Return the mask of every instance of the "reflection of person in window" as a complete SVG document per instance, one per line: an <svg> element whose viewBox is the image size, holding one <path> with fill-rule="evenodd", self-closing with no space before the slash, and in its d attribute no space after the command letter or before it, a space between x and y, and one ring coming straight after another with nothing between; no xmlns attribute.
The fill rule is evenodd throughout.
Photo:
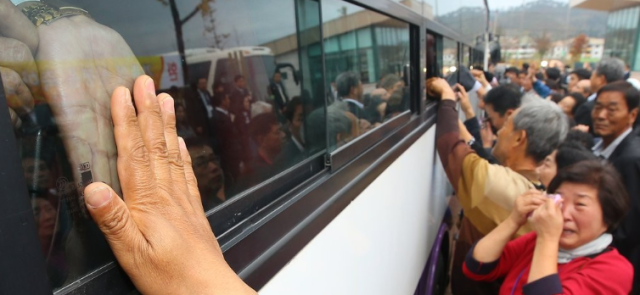
<svg viewBox="0 0 640 295"><path fill-rule="evenodd" d="M306 117L306 122L309 127L306 131L308 142L307 146L313 151L326 148L326 146L334 147L338 147L342 146L350 141L358 135L358 131L357 118L352 113L345 111L339 106L335 104L327 107L326 114L323 108L316 109ZM326 143L327 138L330 140Z"/></svg>
<svg viewBox="0 0 640 295"><path fill-rule="evenodd" d="M253 119L251 127L251 134L258 148L257 155L254 160L254 166L256 177L261 180L266 178L267 174L273 171L274 167L279 163L280 165L278 157L282 150L285 134L281 131L281 126L275 115L271 113L265 113L257 116Z"/></svg>
<svg viewBox="0 0 640 295"><path fill-rule="evenodd" d="M234 186L240 173L240 166L242 149L240 145L238 133L232 119L232 114L230 113L231 101L228 95L218 94L212 98L215 108L215 113L213 117L213 126L216 143L215 151L221 156L221 166L224 172L225 180L225 186L227 190L227 194L230 195L230 190L234 189Z"/></svg>
<svg viewBox="0 0 640 295"><path fill-rule="evenodd" d="M189 113L189 118L191 118L195 127L196 134L208 139L211 135L211 127L210 123L214 113L214 107L211 101L211 97L206 87L206 79L203 78L199 79L195 89L189 91L186 97L186 109Z"/></svg>
<svg viewBox="0 0 640 295"><path fill-rule="evenodd" d="M174 106L176 117L176 127L178 136L179 136L186 140L187 139L196 137L196 134L190 123L186 113L184 105L176 102Z"/></svg>
<svg viewBox="0 0 640 295"><path fill-rule="evenodd" d="M365 118L365 115L363 101L363 87L362 83L358 77L354 72L346 72L339 75L336 79L336 85L338 94L340 98L348 104L349 111L355 115L360 119Z"/></svg>
<svg viewBox="0 0 640 295"><path fill-rule="evenodd" d="M232 112L235 116L234 122L239 140L239 147L241 150L239 153L242 164L241 174L250 174L252 171L252 166L253 154L251 149L250 128L252 119L251 114L251 98L246 96L240 109L233 109Z"/></svg>
<svg viewBox="0 0 640 295"><path fill-rule="evenodd" d="M68 271L64 251L63 238L59 233L59 229L57 225L58 216L56 208L45 198L40 195L32 199L32 205L41 247L46 260L48 276L53 287L60 287L64 282Z"/></svg>
<svg viewBox="0 0 640 295"><path fill-rule="evenodd" d="M208 144L198 139L185 140L192 162L192 167L198 183L198 188L200 192L204 210L210 209L220 204L226 200L224 189L224 175L213 150Z"/></svg>
<svg viewBox="0 0 640 295"><path fill-rule="evenodd" d="M244 101L246 97L251 97L251 93L247 88L247 84L245 76L240 75L236 75L234 78L234 84L233 88L230 93L230 97L233 108L240 108ZM254 102L252 97L250 101Z"/></svg>
<svg viewBox="0 0 640 295"><path fill-rule="evenodd" d="M305 150L304 141L302 136L303 122L303 107L301 97L296 96L287 104L285 113L284 114L288 122L287 128L290 134L286 143L284 146L282 155L290 159L296 159L301 156L302 156Z"/></svg>
<svg viewBox="0 0 640 295"><path fill-rule="evenodd" d="M282 83L282 78L281 73L275 72L272 80L269 86L268 91L269 95L273 96L274 102L278 110L284 112L285 107L289 102L289 98L285 89Z"/></svg>

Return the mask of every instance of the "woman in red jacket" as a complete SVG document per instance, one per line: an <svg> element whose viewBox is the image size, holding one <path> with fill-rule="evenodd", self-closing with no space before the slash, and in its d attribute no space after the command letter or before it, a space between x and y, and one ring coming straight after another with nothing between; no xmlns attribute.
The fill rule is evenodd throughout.
<svg viewBox="0 0 640 295"><path fill-rule="evenodd" d="M633 271L632 265L611 246L611 234L623 217L629 206L628 196L614 168L598 160L580 162L559 172L549 186L549 193L561 195L556 199L535 191L528 192L519 197L510 216L472 248L467 256L463 271L469 277L475 280L488 281L505 278L500 290L500 295L523 294L578 294L582 295L597 294L629 294L632 285ZM535 231L512 241L509 240L528 219Z"/></svg>

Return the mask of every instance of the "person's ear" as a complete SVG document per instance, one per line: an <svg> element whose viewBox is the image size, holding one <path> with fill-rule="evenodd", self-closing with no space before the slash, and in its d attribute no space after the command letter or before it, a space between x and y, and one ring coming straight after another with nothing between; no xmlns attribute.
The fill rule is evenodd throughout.
<svg viewBox="0 0 640 295"><path fill-rule="evenodd" d="M513 132L515 132L515 139L513 143L513 145L514 147L523 145L525 147L528 140L528 137L526 131L524 130L518 130Z"/></svg>
<svg viewBox="0 0 640 295"><path fill-rule="evenodd" d="M630 113L629 122L632 127L635 125L637 118L639 110L638 108L634 108Z"/></svg>
<svg viewBox="0 0 640 295"><path fill-rule="evenodd" d="M506 111L504 116L505 118L506 119L507 119L513 114L514 110L510 109Z"/></svg>

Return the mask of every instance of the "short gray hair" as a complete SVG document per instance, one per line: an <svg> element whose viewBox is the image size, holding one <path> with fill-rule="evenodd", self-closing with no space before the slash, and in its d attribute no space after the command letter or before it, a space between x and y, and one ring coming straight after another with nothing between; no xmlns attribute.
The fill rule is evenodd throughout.
<svg viewBox="0 0 640 295"><path fill-rule="evenodd" d="M562 110L555 104L549 101L542 99L525 100L513 119L514 130L524 130L527 135L527 144L526 153L537 162L541 162L550 154L559 147L566 137L569 129L568 119Z"/></svg>
<svg viewBox="0 0 640 295"><path fill-rule="evenodd" d="M617 58L604 58L596 65L596 73L601 76L604 76L607 82L610 83L621 80L624 80L625 66L624 62Z"/></svg>
<svg viewBox="0 0 640 295"><path fill-rule="evenodd" d="M345 72L341 74L336 78L336 88L337 92L340 97L344 98L350 94L352 88L359 86L360 80L357 74L353 72Z"/></svg>
<svg viewBox="0 0 640 295"><path fill-rule="evenodd" d="M319 108L311 112L306 119L308 126L312 126L312 128L305 129L306 136L311 150L315 150L318 148L325 148L328 146L337 146L337 135L340 134L351 133L352 121L345 113L348 109L347 103L337 102L325 108ZM328 145L326 142L327 136L329 140Z"/></svg>

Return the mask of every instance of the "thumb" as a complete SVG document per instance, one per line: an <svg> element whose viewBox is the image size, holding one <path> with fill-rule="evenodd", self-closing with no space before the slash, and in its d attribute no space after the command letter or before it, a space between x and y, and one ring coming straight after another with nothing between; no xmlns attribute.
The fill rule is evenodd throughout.
<svg viewBox="0 0 640 295"><path fill-rule="evenodd" d="M131 250L135 242L140 240L141 234L135 222L131 217L129 209L124 202L111 187L103 183L93 183L85 188L85 203L91 216L105 236L116 256L123 251L127 251Z"/></svg>

